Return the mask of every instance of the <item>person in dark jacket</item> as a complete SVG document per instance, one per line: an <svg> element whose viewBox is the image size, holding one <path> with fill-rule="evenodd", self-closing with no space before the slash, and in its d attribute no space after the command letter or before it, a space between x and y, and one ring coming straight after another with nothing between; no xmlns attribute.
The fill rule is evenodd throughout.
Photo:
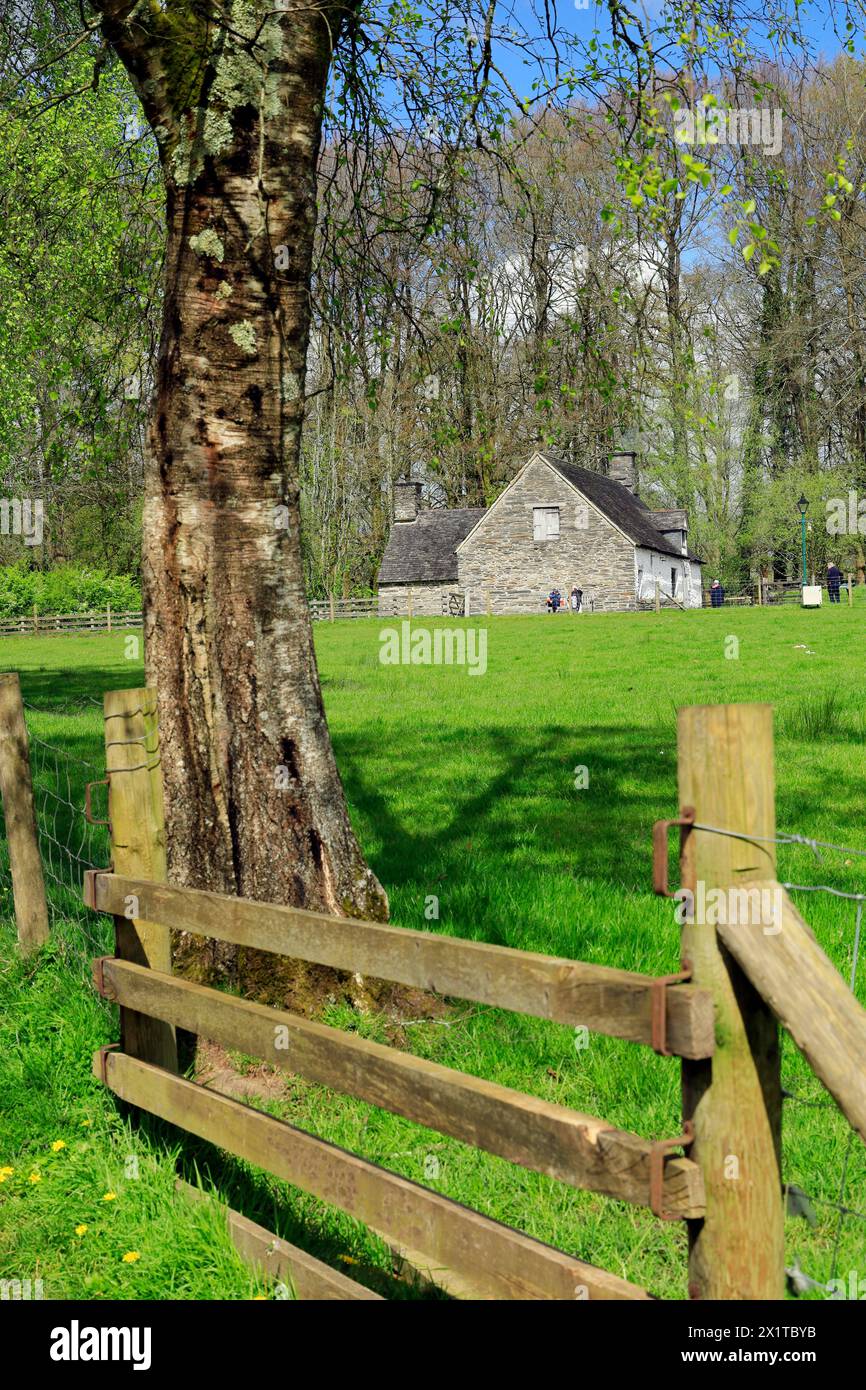
<svg viewBox="0 0 866 1390"><path fill-rule="evenodd" d="M723 607L724 601L725 591L719 580L713 580L710 591L710 601L712 607Z"/></svg>
<svg viewBox="0 0 866 1390"><path fill-rule="evenodd" d="M827 569L827 579L829 598L830 603L840 603L840 587L843 577L841 571L834 562L829 562Z"/></svg>

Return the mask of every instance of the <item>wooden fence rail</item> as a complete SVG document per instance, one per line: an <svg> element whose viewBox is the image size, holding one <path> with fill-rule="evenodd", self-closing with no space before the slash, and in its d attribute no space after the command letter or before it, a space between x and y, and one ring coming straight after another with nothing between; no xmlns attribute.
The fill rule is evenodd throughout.
<svg viewBox="0 0 866 1390"><path fill-rule="evenodd" d="M514 1011L652 1046L654 1008L665 1017L667 1049L677 1055L698 1058L711 1057L714 1046L712 999L707 991L685 984L663 985L648 975L429 933L333 916L101 872L87 874L86 899L93 909L121 915L132 898L142 918L230 943L376 977Z"/></svg>
<svg viewBox="0 0 866 1390"><path fill-rule="evenodd" d="M94 1058L94 1073L122 1099L258 1166L362 1221L398 1249L415 1252L432 1271L440 1267L455 1274L478 1299L572 1299L579 1297L610 1299L646 1299L647 1291L482 1215L454 1201L275 1118L120 1052L103 1051Z"/></svg>
<svg viewBox="0 0 866 1390"><path fill-rule="evenodd" d="M650 1206L653 1144L599 1120L337 1029L109 957L94 963L95 979L100 993L112 1001L230 1048L255 1056L284 1069L572 1185L639 1205ZM697 1217L704 1213L701 1173L687 1158L660 1156L664 1207L682 1216Z"/></svg>

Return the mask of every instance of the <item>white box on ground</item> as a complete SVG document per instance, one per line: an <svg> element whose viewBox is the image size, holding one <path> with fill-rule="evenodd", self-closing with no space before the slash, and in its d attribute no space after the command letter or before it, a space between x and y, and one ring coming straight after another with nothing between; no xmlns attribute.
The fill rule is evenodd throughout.
<svg viewBox="0 0 866 1390"><path fill-rule="evenodd" d="M822 591L821 586L815 585L807 586L802 587L802 607L820 607L822 602Z"/></svg>

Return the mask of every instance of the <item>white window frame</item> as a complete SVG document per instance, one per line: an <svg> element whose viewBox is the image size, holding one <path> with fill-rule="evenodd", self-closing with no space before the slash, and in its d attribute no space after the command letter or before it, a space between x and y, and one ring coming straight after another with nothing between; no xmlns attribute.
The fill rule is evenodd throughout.
<svg viewBox="0 0 866 1390"><path fill-rule="evenodd" d="M533 508L533 542L542 542L560 539L560 508L556 506L538 506ZM555 529L550 523L555 522Z"/></svg>

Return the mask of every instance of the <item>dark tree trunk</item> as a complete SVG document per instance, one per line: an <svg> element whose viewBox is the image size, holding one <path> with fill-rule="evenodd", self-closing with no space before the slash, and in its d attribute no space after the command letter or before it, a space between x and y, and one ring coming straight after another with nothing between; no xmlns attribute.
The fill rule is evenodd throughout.
<svg viewBox="0 0 866 1390"><path fill-rule="evenodd" d="M119 4L102 4L105 32L130 71L157 136L166 183L168 233L164 321L146 481L143 554L147 680L158 688L171 881L344 914L384 919L388 902L354 838L325 720L305 594L299 530L299 456L310 318L309 295L321 118L333 37L346 11L286 10L263 0L224 9L208 23L192 0L164 10ZM241 981L258 993L297 994L285 974L274 991L276 956L242 962Z"/></svg>

